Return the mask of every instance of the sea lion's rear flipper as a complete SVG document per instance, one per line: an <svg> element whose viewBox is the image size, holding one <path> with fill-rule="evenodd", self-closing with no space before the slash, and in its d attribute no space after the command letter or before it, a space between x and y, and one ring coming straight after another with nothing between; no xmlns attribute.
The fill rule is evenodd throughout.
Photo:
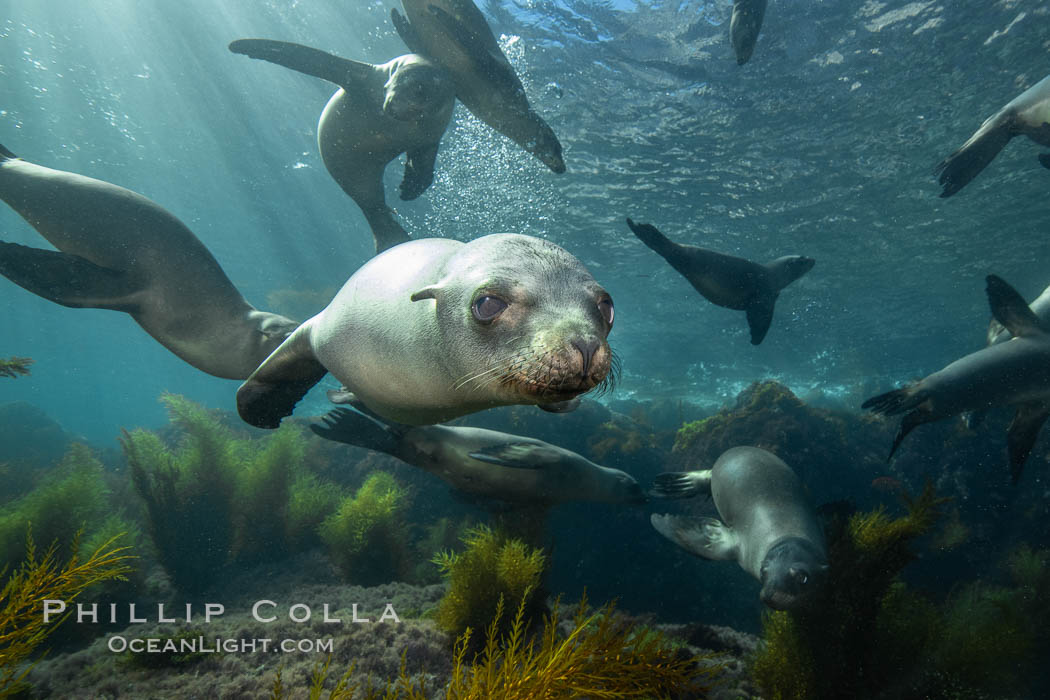
<svg viewBox="0 0 1050 700"><path fill-rule="evenodd" d="M651 518L652 525L658 532L693 554L710 560L733 560L737 558L739 549L736 535L727 525L716 519L710 518L653 514Z"/></svg>
<svg viewBox="0 0 1050 700"><path fill-rule="evenodd" d="M993 316L1000 323L1015 337L1027 336L1050 333L1050 329L1033 311L1021 295L1010 285L996 275L987 275L986 280L987 284L986 291Z"/></svg>
<svg viewBox="0 0 1050 700"><path fill-rule="evenodd" d="M1005 146L1013 136L1013 116L1006 112L1000 112L987 119L967 142L935 167L934 173L939 175L938 181L943 187L940 197L944 198L952 196L976 177L997 155Z"/></svg>
<svg viewBox="0 0 1050 700"><path fill-rule="evenodd" d="M13 243L0 242L0 274L27 290L52 302L72 308L97 308L133 312L137 307L131 299L140 288L126 273L99 266L79 256L61 252L34 248Z"/></svg>
<svg viewBox="0 0 1050 700"><path fill-rule="evenodd" d="M493 79L513 85L520 82L491 32L484 33L476 31L443 9L435 5L428 5L428 10L443 27L460 48L477 66L479 70ZM482 17L481 24L487 28L487 24Z"/></svg>
<svg viewBox="0 0 1050 700"><path fill-rule="evenodd" d="M400 186L400 199L407 201L412 200L420 196L433 182L435 164L439 146L439 142L432 145L406 152L404 176Z"/></svg>
<svg viewBox="0 0 1050 700"><path fill-rule="evenodd" d="M374 67L370 64L342 58L317 49L290 42L262 39L240 39L232 42L229 46L229 51L277 64L305 74L320 78L350 90L367 81L374 71Z"/></svg>
<svg viewBox="0 0 1050 700"><path fill-rule="evenodd" d="M1038 160L1041 165L1045 168L1050 169L1050 153L1038 154Z"/></svg>
<svg viewBox="0 0 1050 700"><path fill-rule="evenodd" d="M758 345L764 340L773 319L775 304L777 296L761 294L753 297L746 309L746 314L751 336L751 344Z"/></svg>
<svg viewBox="0 0 1050 700"><path fill-rule="evenodd" d="M688 472L669 472L660 474L655 477L653 485L649 491L649 495L656 498L675 499L689 498L703 494L710 495L710 488L711 474L710 470Z"/></svg>
<svg viewBox="0 0 1050 700"><path fill-rule="evenodd" d="M1019 406L1008 430L1008 450L1012 482L1016 485L1022 473L1023 466L1033 447L1042 426L1050 415L1050 406L1042 402L1029 402Z"/></svg>
<svg viewBox="0 0 1050 700"><path fill-rule="evenodd" d="M905 415L899 426L889 453L887 457L887 463L891 460L905 437L916 427L927 422L927 412L922 410L917 409Z"/></svg>
<svg viewBox="0 0 1050 700"><path fill-rule="evenodd" d="M309 343L309 321L297 328L248 378L239 388L236 395L238 413L245 422L260 428L277 428L284 417L291 415L297 403L327 372L326 368L317 360Z"/></svg>
<svg viewBox="0 0 1050 700"><path fill-rule="evenodd" d="M391 9L391 19L396 31L408 49L413 53L426 55L425 46L419 37L415 29L405 17L399 13L397 9Z"/></svg>
<svg viewBox="0 0 1050 700"><path fill-rule="evenodd" d="M551 447L530 442L510 442L486 447L468 454L474 459L507 468L530 469L541 469L560 462L565 458L563 454Z"/></svg>
<svg viewBox="0 0 1050 700"><path fill-rule="evenodd" d="M399 427L382 423L353 409L337 408L324 415L320 423L314 422L309 425L311 431L320 437L328 440L361 447L390 454L396 454L403 434Z"/></svg>

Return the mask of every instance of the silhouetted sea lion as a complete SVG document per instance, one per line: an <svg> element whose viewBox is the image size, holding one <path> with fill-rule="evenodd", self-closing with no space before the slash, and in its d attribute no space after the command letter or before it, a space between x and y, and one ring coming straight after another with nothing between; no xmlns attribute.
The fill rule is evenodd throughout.
<svg viewBox="0 0 1050 700"><path fill-rule="evenodd" d="M1040 145L1050 146L1050 76L1047 76L1007 104L986 120L974 134L957 150L936 166L935 173L939 173L939 183L944 187L939 197L950 197L961 189L977 176L996 156L1014 136L1024 135ZM1045 167L1050 168L1050 154L1040 154L1038 160Z"/></svg>
<svg viewBox="0 0 1050 700"><path fill-rule="evenodd" d="M330 174L361 209L373 232L377 253L410 239L384 200L383 173L388 163L404 152L406 156L404 177L400 187L400 199L411 200L422 194L431 184L440 141L451 119L454 106L453 84L447 73L424 56L407 54L380 65L344 59L313 48L287 42L259 39L243 39L232 42L228 48L233 52L275 63L340 86L323 109L318 126L318 146L323 161Z"/></svg>
<svg viewBox="0 0 1050 700"><path fill-rule="evenodd" d="M891 458L904 438L917 426L968 411L980 411L998 405L1016 405L1017 411L1008 431L1008 450L1012 480L1017 482L1042 425L1050 414L1050 326L1036 316L1016 290L996 275L986 277L988 299L994 316L1015 338L992 345L965 356L910 386L873 397L863 403L861 407L886 415L905 413L890 452Z"/></svg>
<svg viewBox="0 0 1050 700"><path fill-rule="evenodd" d="M37 295L66 307L111 309L128 313L150 335L176 355L201 371L223 378L244 379L299 325L288 318L256 309L243 298L206 247L179 219L146 197L110 183L29 163L0 146L0 197L59 250L51 251L0 241L0 274Z"/></svg>
<svg viewBox="0 0 1050 700"><path fill-rule="evenodd" d="M812 269L816 260L802 256L785 256L766 264L760 264L741 258L727 255L703 248L675 243L650 224L637 224L628 217L627 224L640 240L660 255L690 282L699 293L714 304L732 309L746 311L751 335L751 343L756 345L762 342L771 324L776 300L781 290Z"/></svg>
<svg viewBox="0 0 1050 700"><path fill-rule="evenodd" d="M327 308L300 326L237 391L238 410L245 422L272 429L328 370L368 408L386 420L412 425L438 423L485 408L515 404L560 404L600 385L610 373L612 358L606 339L614 321L612 300L581 263L564 249L544 240L518 234L493 234L464 243L449 239L420 239L401 244L371 259L349 279Z"/></svg>
<svg viewBox="0 0 1050 700"><path fill-rule="evenodd" d="M392 8L391 16L397 32L411 51L428 56L448 71L456 85L456 96L476 117L532 154L556 173L563 173L565 169L561 145L550 126L529 105L521 82L497 42L483 15L471 0L402 0L405 17Z"/></svg>
<svg viewBox="0 0 1050 700"><path fill-rule="evenodd" d="M768 0L734 0L730 24L730 37L738 65L743 65L750 60L761 29Z"/></svg>
<svg viewBox="0 0 1050 700"><path fill-rule="evenodd" d="M658 532L695 555L714 560L733 560L762 583L760 598L769 607L780 610L802 607L820 587L828 568L824 535L815 510L811 506L801 483L790 467L772 453L756 447L734 447L723 453L710 470L665 473L658 476L650 493L653 497L684 498L710 493L721 519L652 514L651 522Z"/></svg>
<svg viewBox="0 0 1050 700"><path fill-rule="evenodd" d="M433 474L462 492L488 499L535 504L552 504L570 501L589 501L609 503L643 503L646 499L636 480L625 472L600 466L573 452L539 440L481 428L436 425L412 426L391 423L354 410L342 408L327 413L321 424L314 423L309 426L313 432L326 439L384 452Z"/></svg>

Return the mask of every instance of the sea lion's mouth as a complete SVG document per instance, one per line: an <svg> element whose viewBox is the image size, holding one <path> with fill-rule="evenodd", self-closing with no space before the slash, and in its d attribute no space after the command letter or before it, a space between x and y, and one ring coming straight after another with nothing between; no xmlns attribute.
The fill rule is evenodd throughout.
<svg viewBox="0 0 1050 700"><path fill-rule="evenodd" d="M514 371L502 375L501 384L514 387L519 393L538 403L550 403L572 399L584 393L594 391L601 394L611 389L618 375L619 365L606 343L601 343L599 349L585 361L575 347L557 354L549 353L537 357L531 362L524 363Z"/></svg>

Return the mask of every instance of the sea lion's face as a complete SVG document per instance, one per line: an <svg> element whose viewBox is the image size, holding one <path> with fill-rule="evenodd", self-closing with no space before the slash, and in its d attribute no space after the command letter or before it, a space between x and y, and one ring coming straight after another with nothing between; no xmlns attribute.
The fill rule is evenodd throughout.
<svg viewBox="0 0 1050 700"><path fill-rule="evenodd" d="M825 557L809 542L800 538L788 538L772 546L761 564L760 579L762 586L759 598L769 607L776 610L791 610L803 607L814 598L821 589L827 574L828 566Z"/></svg>
<svg viewBox="0 0 1050 700"><path fill-rule="evenodd" d="M403 57L385 85L385 96L383 104L383 112L386 116L401 121L417 121L440 109L453 98L454 90L451 80L445 71L421 57Z"/></svg>
<svg viewBox="0 0 1050 700"><path fill-rule="evenodd" d="M613 357L606 339L614 322L613 300L575 257L552 243L522 235L499 234L470 241L450 262L446 270L456 282L442 285L435 296L445 341L458 349L447 356L457 364L449 369L455 378L455 391L490 396L501 403L543 404L564 401L612 381Z"/></svg>
<svg viewBox="0 0 1050 700"><path fill-rule="evenodd" d="M566 168L563 157L561 144L554 132L547 124L530 112L530 117L534 117L538 123L533 124L533 132L523 146L554 172L560 174L565 172Z"/></svg>

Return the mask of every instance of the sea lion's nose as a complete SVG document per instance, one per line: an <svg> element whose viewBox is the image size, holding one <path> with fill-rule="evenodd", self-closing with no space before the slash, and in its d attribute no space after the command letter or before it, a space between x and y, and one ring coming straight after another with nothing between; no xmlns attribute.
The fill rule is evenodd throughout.
<svg viewBox="0 0 1050 700"><path fill-rule="evenodd" d="M600 341L596 339L590 340L576 340L572 341L572 345L581 353L582 361L581 376L586 377L589 373L590 366L594 356L600 346Z"/></svg>

